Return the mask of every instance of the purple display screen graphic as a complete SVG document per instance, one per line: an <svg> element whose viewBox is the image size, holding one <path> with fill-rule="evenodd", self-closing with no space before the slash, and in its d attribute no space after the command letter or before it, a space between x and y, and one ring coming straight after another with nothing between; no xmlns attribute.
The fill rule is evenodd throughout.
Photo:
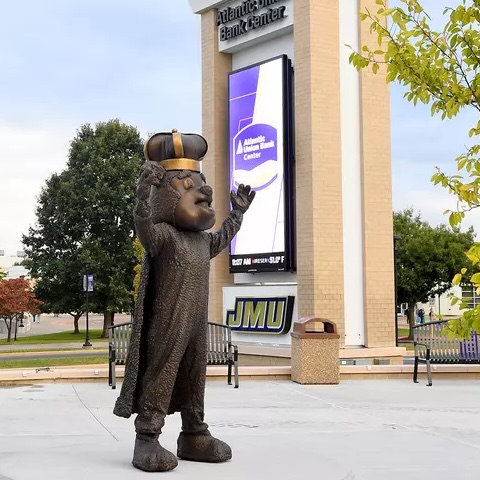
<svg viewBox="0 0 480 480"><path fill-rule="evenodd" d="M234 137L232 146L234 163L233 167L233 171L250 171L269 161L277 161L277 129L272 126L264 124L251 124L238 133L238 135ZM257 191L267 187L279 174L275 172L272 172L271 178L264 178L260 184L253 185L252 188ZM234 177L234 186L237 187L240 182L236 181Z"/></svg>

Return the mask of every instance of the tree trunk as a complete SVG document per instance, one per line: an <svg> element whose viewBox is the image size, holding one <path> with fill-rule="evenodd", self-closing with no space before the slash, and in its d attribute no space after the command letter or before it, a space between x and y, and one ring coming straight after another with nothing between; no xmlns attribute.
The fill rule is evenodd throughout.
<svg viewBox="0 0 480 480"><path fill-rule="evenodd" d="M77 314L79 313L75 314L74 315L74 334L80 334L79 325L79 319L81 318L82 314L83 313Z"/></svg>
<svg viewBox="0 0 480 480"><path fill-rule="evenodd" d="M79 329L79 321L82 316L83 316L84 312L74 312L76 313L69 312L69 316L70 315L73 317L74 321L74 334L79 334L81 333Z"/></svg>
<svg viewBox="0 0 480 480"><path fill-rule="evenodd" d="M102 334L102 338L107 338L108 336L108 328L113 325L115 313L108 310L104 312L104 322Z"/></svg>
<svg viewBox="0 0 480 480"><path fill-rule="evenodd" d="M409 307L408 310L408 315L409 331L408 340L413 340L413 331L412 326L416 325L415 324L415 320L416 302L415 303L411 302L413 303L408 303Z"/></svg>
<svg viewBox="0 0 480 480"><path fill-rule="evenodd" d="M11 316L8 320L9 320L9 322L8 324L7 319L4 319L7 327L7 343L11 342L11 338L12 324L12 319Z"/></svg>

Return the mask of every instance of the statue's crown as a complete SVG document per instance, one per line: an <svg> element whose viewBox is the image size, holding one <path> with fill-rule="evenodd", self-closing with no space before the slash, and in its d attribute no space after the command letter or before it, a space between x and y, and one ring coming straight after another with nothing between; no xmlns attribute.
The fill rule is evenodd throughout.
<svg viewBox="0 0 480 480"><path fill-rule="evenodd" d="M145 142L144 149L144 153L146 160L158 162L167 170L188 170L196 172L200 172L200 162L206 154L208 149L207 141L201 135L195 134L183 134L178 132L176 128L170 132L160 132L153 135Z"/></svg>

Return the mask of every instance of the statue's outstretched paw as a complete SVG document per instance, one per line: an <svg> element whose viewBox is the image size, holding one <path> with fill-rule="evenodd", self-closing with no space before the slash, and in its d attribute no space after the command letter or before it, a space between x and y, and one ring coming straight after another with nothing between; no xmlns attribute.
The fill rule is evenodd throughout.
<svg viewBox="0 0 480 480"><path fill-rule="evenodd" d="M215 438L207 431L200 433L189 433L181 432L177 442L177 456L182 459L192 461L218 463L227 461L232 458L232 452L230 446L224 442Z"/></svg>
<svg viewBox="0 0 480 480"><path fill-rule="evenodd" d="M135 442L134 454L132 462L133 466L141 470L149 472L161 472L173 470L178 465L178 461L175 455L161 446L156 439L152 441L137 438Z"/></svg>

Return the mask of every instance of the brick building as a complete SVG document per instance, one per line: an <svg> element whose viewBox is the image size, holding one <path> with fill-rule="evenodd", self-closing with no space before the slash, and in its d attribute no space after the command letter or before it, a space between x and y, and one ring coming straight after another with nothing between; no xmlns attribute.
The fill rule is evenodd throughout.
<svg viewBox="0 0 480 480"><path fill-rule="evenodd" d="M301 317L314 315L332 320L337 324L343 349L369 348L374 355L396 356L394 319L395 313L390 142L389 92L383 73L375 75L368 71L357 72L347 61L351 51L346 44L356 49L365 43L375 44L377 39L369 33L368 25L359 23L358 12L363 7L375 8L375 0L249 0L239 1L189 0L193 12L201 16L203 105L203 133L209 143L209 154L202 168L215 192L215 204L219 221L227 215L229 186L228 73L285 54L293 66L294 142L293 159L295 167L296 241L296 268L294 272L245 273L229 274L229 255L226 251L211 265L210 318L225 319L225 288L293 285L296 290L296 316ZM273 340L265 335L255 337L258 342L282 343L278 336Z"/></svg>

